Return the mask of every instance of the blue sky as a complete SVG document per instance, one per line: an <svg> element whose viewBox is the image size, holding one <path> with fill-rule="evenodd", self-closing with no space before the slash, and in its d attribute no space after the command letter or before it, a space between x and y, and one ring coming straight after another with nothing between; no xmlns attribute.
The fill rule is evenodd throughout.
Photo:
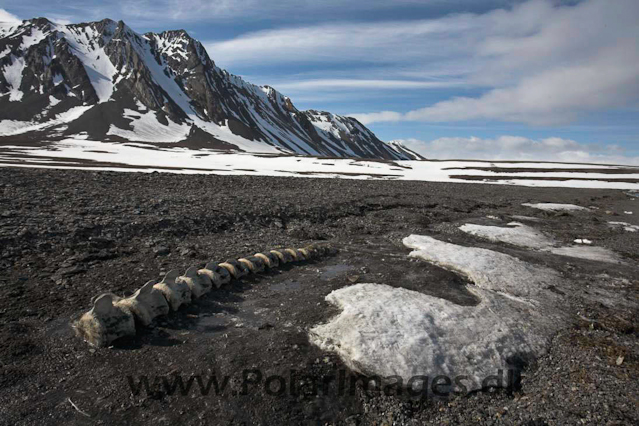
<svg viewBox="0 0 639 426"><path fill-rule="evenodd" d="M523 159L639 163L639 0L529 1L491 0L393 0L307 1L221 0L209 1L147 0L85 1L0 0L0 8L22 19L43 15L59 22L80 22L105 18L121 19L138 32L183 28L204 44L217 65L254 83L269 84L290 97L299 109L314 108L357 117L384 140L398 139L429 157L448 158Z"/></svg>

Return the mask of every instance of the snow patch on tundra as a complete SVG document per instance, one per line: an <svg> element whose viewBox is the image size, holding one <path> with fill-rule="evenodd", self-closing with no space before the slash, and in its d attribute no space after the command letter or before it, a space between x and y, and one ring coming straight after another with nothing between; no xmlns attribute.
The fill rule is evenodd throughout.
<svg viewBox="0 0 639 426"><path fill-rule="evenodd" d="M476 284L467 288L481 301L475 306L461 306L447 300L402 288L396 288L381 284L359 284L334 291L326 297L326 301L341 309L341 313L326 324L319 325L310 330L310 341L323 349L336 352L349 367L365 375L400 376L406 386L416 376L446 376L454 380L460 376L466 376L462 383L469 391L481 389L484 380L498 371L512 368L520 361L535 358L545 353L550 337L561 322L561 310L556 309L557 296L547 288L560 282L558 274L550 269L533 266L511 256L480 248L470 248L444 242L425 236L412 235L404 239L404 245L416 249L410 255L454 271L472 280Z"/></svg>
<svg viewBox="0 0 639 426"><path fill-rule="evenodd" d="M367 375L378 375L383 377L400 376L406 386L412 377L423 376L434 377L443 375L453 379L460 376L467 376L461 381L468 390L481 389L483 381L500 370L507 371L518 359L538 356L544 352L552 325L531 308L497 293L475 289L470 290L482 299L478 306L461 306L447 300L404 289L381 284L359 284L332 291L325 300L341 309L341 313L327 324L317 326L310 331L310 341L323 349L337 353L351 369Z"/></svg>
<svg viewBox="0 0 639 426"><path fill-rule="evenodd" d="M572 204L546 203L523 203L522 206L534 208L546 211L588 211L589 209L585 207L579 206Z"/></svg>
<svg viewBox="0 0 639 426"><path fill-rule="evenodd" d="M639 230L639 226L637 225L633 225L626 222L616 222L612 221L614 222L608 222L610 226L617 227L623 227L625 231L630 232L638 232Z"/></svg>
<svg viewBox="0 0 639 426"><path fill-rule="evenodd" d="M439 266L453 271L466 277L478 287L484 289L502 293L533 304L540 292L548 292L544 289L559 279L557 273L551 269L534 266L509 255L482 248L460 246L455 244L443 242L427 236L412 235L402 240L405 246L415 249L409 256L422 259Z"/></svg>
<svg viewBox="0 0 639 426"><path fill-rule="evenodd" d="M554 247L548 250L554 254L576 258L612 263L622 263L622 261L618 255L608 249L602 247L582 246L569 246L565 247Z"/></svg>
<svg viewBox="0 0 639 426"><path fill-rule="evenodd" d="M580 239L576 239L573 241L577 244L582 244L591 245L592 243L592 241L588 239L578 238Z"/></svg>
<svg viewBox="0 0 639 426"><path fill-rule="evenodd" d="M584 244L588 246L577 246L555 247L554 240L531 227L522 224L517 222L510 222L508 227L489 226L470 224L466 224L458 228L462 231L494 242L502 242L521 247L550 252L558 255L571 257L605 262L620 263L621 259L611 250L601 247L589 247L592 241L584 238L573 240L577 244Z"/></svg>
<svg viewBox="0 0 639 426"><path fill-rule="evenodd" d="M531 227L522 224L518 222L510 222L507 227L489 226L470 224L463 225L459 229L467 233L496 242L502 242L518 246L538 249L542 249L553 245L553 240Z"/></svg>

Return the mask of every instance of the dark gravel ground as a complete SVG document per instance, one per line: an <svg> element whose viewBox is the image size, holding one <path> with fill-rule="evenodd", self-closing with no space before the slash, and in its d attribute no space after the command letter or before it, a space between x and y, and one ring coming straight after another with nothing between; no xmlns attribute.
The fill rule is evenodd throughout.
<svg viewBox="0 0 639 426"><path fill-rule="evenodd" d="M20 169L0 168L0 425L60 424L492 424L639 424L639 333L637 329L639 234L608 227L607 220L639 224L639 200L619 191L512 187L478 184L366 181L334 179L239 177ZM380 394L358 385L341 392L330 382L325 393L309 395L309 383L344 374L346 383L359 378L347 371L339 359L308 344L307 330L337 312L323 300L330 291L358 282L375 282L405 287L472 306L476 302L459 276L425 263L408 260L400 240L414 232L462 244L491 248L558 270L567 282L561 290L570 320L552 340L548 354L525 368L521 389L491 390L439 399ZM125 296L162 272L285 246L302 246L319 240L339 248L337 255L244 279L214 292L108 349L93 349L73 335L69 322L90 307L90 298L107 290ZM510 220L508 215L527 215L540 220L531 224L567 244L578 238L588 238L623 255L627 265L578 260L487 243L462 234L456 227L469 221L496 223L488 215ZM160 385L134 395L126 376L143 377L201 377L205 382L214 375L221 382L230 377L224 391L204 395L192 389L189 395L172 394ZM592 212L548 213L520 206L524 202L562 202L597 207ZM258 369L263 377L243 394L243 370ZM285 377L284 394L271 395L281 387L278 378L269 381L271 391L264 390L267 377Z"/></svg>

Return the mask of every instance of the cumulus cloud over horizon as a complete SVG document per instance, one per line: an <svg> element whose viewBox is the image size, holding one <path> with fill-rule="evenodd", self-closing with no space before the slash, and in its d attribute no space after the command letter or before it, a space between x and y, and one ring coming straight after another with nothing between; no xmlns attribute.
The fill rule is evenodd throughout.
<svg viewBox="0 0 639 426"><path fill-rule="evenodd" d="M639 2L628 0L609 2L590 0L574 6L555 8L548 2L542 1L529 2L512 10L493 13L492 19L503 29L501 33L494 31L475 45L476 53L469 60L479 62L477 69L467 77L473 83L492 88L480 97L455 97L422 108L404 112L387 111L351 114L365 124L384 121L411 121L444 122L474 120L493 120L524 123L534 125L557 125L571 123L585 113L612 108L637 107L639 95L639 29L635 19L639 14ZM484 15L468 18L472 21L488 20Z"/></svg>
<svg viewBox="0 0 639 426"><path fill-rule="evenodd" d="M400 139L396 141L430 159L470 159L494 161L506 160L519 161L544 161L578 163L596 163L639 166L639 156L630 156L622 147L613 145L583 144L573 140L554 137L539 139L532 139L519 136L503 135L493 139L473 137L444 137L429 141L425 141L417 139Z"/></svg>

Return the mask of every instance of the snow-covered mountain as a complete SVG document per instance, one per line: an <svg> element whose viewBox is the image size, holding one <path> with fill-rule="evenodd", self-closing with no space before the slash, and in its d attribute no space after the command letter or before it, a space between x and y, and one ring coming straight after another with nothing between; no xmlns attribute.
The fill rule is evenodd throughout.
<svg viewBox="0 0 639 426"><path fill-rule="evenodd" d="M47 141L74 138L119 142L128 141L176 144L182 146L255 152L308 154L319 156L394 159L422 158L403 147L382 142L368 129L353 118L313 110L303 111L296 109L290 99L268 86L256 86L217 67L209 57L204 47L182 30L139 35L121 21L104 20L97 22L67 25L53 23L42 17L17 24L0 24L0 139L7 141Z"/></svg>

